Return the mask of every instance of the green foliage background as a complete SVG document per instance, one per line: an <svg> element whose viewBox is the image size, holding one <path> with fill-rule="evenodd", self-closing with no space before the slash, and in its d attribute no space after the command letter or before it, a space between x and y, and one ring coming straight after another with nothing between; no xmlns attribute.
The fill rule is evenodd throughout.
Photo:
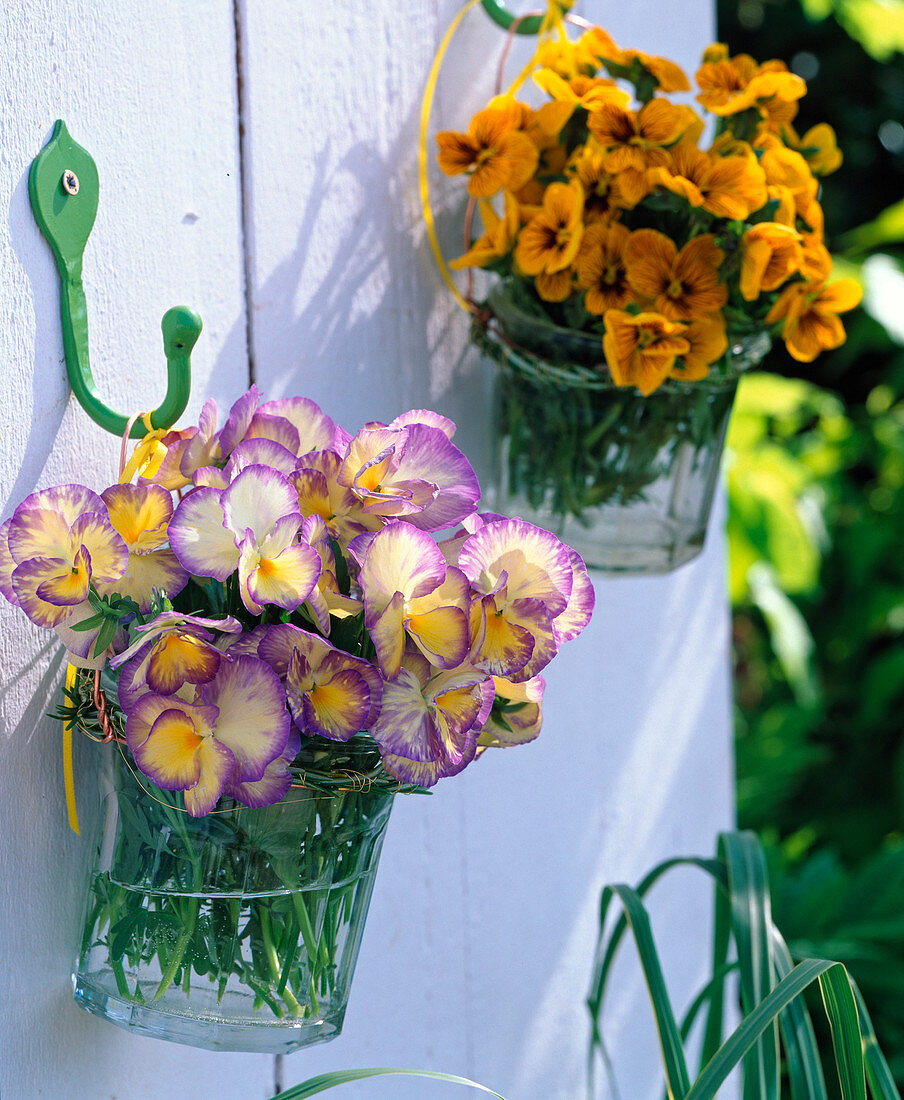
<svg viewBox="0 0 904 1100"><path fill-rule="evenodd" d="M845 318L848 342L811 365L795 363L780 349L742 385L729 439L730 544L736 673L739 826L756 830L770 846L777 923L794 947L846 963L861 987L899 1085L904 1087L904 199L904 2L900 0L718 0L719 39L759 60L782 58L809 83L799 129L827 120L835 129L846 161L824 184L821 199L839 274L854 275L864 283L864 306Z"/></svg>

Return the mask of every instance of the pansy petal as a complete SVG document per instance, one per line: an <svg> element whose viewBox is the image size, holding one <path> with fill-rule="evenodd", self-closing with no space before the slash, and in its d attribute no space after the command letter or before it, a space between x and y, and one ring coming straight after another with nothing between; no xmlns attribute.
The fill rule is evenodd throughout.
<svg viewBox="0 0 904 1100"><path fill-rule="evenodd" d="M227 463L226 470L229 481L246 467L252 465L262 465L271 467L286 476L291 475L297 464L295 453L282 444L270 438L255 437L243 440L234 450Z"/></svg>
<svg viewBox="0 0 904 1100"><path fill-rule="evenodd" d="M215 464L221 457L221 448L216 434L217 416L216 402L211 398L204 403L199 418L198 430L187 442L182 454L179 466L181 475L190 480L197 469Z"/></svg>
<svg viewBox="0 0 904 1100"><path fill-rule="evenodd" d="M230 410L225 424L218 437L219 445L222 455L227 458L239 443L244 439L252 418L260 400L261 395L256 385L252 385L250 389L236 400Z"/></svg>
<svg viewBox="0 0 904 1100"><path fill-rule="evenodd" d="M128 566L128 549L122 537L108 520L105 514L87 513L77 518L70 530L70 551L74 557L80 547L86 548L90 556L91 578L94 582L102 583L114 581L122 576Z"/></svg>
<svg viewBox="0 0 904 1100"><path fill-rule="evenodd" d="M406 523L392 523L376 534L370 542L361 573L361 586L364 592L367 621L369 626L398 591L407 599L426 595L443 583L446 575L446 562L433 539L427 534Z"/></svg>
<svg viewBox="0 0 904 1100"><path fill-rule="evenodd" d="M197 782L201 774L198 752L203 739L189 716L183 710L175 708L163 711L157 718L143 743L134 752L135 762L143 773L153 780L156 785L167 790L184 790Z"/></svg>
<svg viewBox="0 0 904 1100"><path fill-rule="evenodd" d="M417 678L407 668L402 668L397 679L384 685L381 711L377 720L371 728L372 735L383 750L403 756L413 761L432 762L438 758L439 747L432 721Z"/></svg>
<svg viewBox="0 0 904 1100"><path fill-rule="evenodd" d="M69 551L69 534L70 524L60 512L47 508L24 508L24 501L10 518L7 539L8 550L14 562L18 564L37 557L60 558L67 556Z"/></svg>
<svg viewBox="0 0 904 1100"><path fill-rule="evenodd" d="M61 516L66 527L70 527L80 515L88 512L105 513L105 508L99 495L83 485L71 483L40 490L31 494L22 501L16 511L46 510L56 512Z"/></svg>
<svg viewBox="0 0 904 1100"><path fill-rule="evenodd" d="M128 648L111 661L111 668L116 668L129 659L140 649L155 637L170 630L180 628L197 628L203 636L209 637L206 630L215 630L229 634L241 634L242 627L238 620L231 616L219 618L209 618L171 610L162 612L149 622L132 627L138 637Z"/></svg>
<svg viewBox="0 0 904 1100"><path fill-rule="evenodd" d="M531 598L542 600L553 617L565 611L572 589L574 576L568 549L555 536L520 519L506 519L496 522L487 523L467 539L460 552L458 565L478 592L487 593L493 590L504 571L507 576L508 599Z"/></svg>
<svg viewBox="0 0 904 1100"><path fill-rule="evenodd" d="M347 741L363 729L366 718L370 711L370 691L364 678L355 670L345 669L326 681L318 682L304 693L303 710L304 724L309 731L340 741Z"/></svg>
<svg viewBox="0 0 904 1100"><path fill-rule="evenodd" d="M191 482L195 487L211 487L221 492L229 485L230 479L225 470L215 466L203 466L194 471Z"/></svg>
<svg viewBox="0 0 904 1100"><path fill-rule="evenodd" d="M209 682L217 673L221 659L220 653L208 642L189 633L175 631L153 643L145 674L148 687L157 694L173 694L186 682L196 685Z"/></svg>
<svg viewBox="0 0 904 1100"><path fill-rule="evenodd" d="M285 418L278 415L263 413L259 408L253 416L245 436L245 441L256 438L269 440L277 443L297 457L299 447L299 437L297 429Z"/></svg>
<svg viewBox="0 0 904 1100"><path fill-rule="evenodd" d="M128 712L125 729L126 742L134 756L138 753L147 740L157 720L164 712L177 709L185 713L200 736L207 737L213 732L218 716L217 707L191 704L174 697L147 693L140 696Z"/></svg>
<svg viewBox="0 0 904 1100"><path fill-rule="evenodd" d="M181 564L191 573L224 581L237 567L239 556L234 535L225 527L225 516L221 500L222 493L214 488L204 487L187 494L176 509L168 528L170 544Z"/></svg>
<svg viewBox="0 0 904 1100"><path fill-rule="evenodd" d="M160 442L165 449L165 453L162 461L150 480L168 490L172 491L185 487L189 482L189 478L181 473L181 463L190 439L197 435L199 430L197 426L192 426L186 429L169 431Z"/></svg>
<svg viewBox="0 0 904 1100"><path fill-rule="evenodd" d="M595 592L583 560L577 552L566 545L573 572L573 585L567 608L554 618L553 625L557 642L561 644L578 636L589 622L595 605Z"/></svg>
<svg viewBox="0 0 904 1100"><path fill-rule="evenodd" d="M541 675L519 684L514 684L498 677L493 681L496 694L507 703L511 704L510 709L503 708L498 720L492 717L486 722L478 742L485 747L505 747L527 743L539 736L542 720L542 700L545 682Z"/></svg>
<svg viewBox="0 0 904 1100"><path fill-rule="evenodd" d="M421 479L437 486L438 492L434 500L426 505L424 509L408 517L408 522L425 531L440 530L451 526L473 512L480 497L480 486L474 470L465 456L449 439L443 430L419 422L407 428L407 439L398 460L397 475L398 480Z"/></svg>
<svg viewBox="0 0 904 1100"><path fill-rule="evenodd" d="M12 583L12 574L18 564L10 553L8 542L8 533L12 521L9 517L0 527L0 591L8 601L18 607L18 598Z"/></svg>
<svg viewBox="0 0 904 1100"><path fill-rule="evenodd" d="M299 438L297 454L305 454L313 451L332 450L336 449L337 430L335 424L320 408L314 401L303 397L292 397L266 402L259 407L258 412L284 417L294 425Z"/></svg>
<svg viewBox="0 0 904 1100"><path fill-rule="evenodd" d="M542 600L515 600L507 609L506 616L512 629L523 628L533 638L533 648L529 659L520 669L503 674L514 682L522 682L538 674L557 654L559 645L551 619Z"/></svg>
<svg viewBox="0 0 904 1100"><path fill-rule="evenodd" d="M281 756L275 761L268 765L263 778L257 781L236 782L231 779L226 783L224 793L249 807L259 808L277 803L288 793L292 784L292 775L289 769L289 762L285 756Z"/></svg>
<svg viewBox="0 0 904 1100"><path fill-rule="evenodd" d="M213 810L235 768L234 758L230 750L214 737L204 738L197 752L201 770L200 776L196 784L184 792L185 807L192 817L201 817Z"/></svg>
<svg viewBox="0 0 904 1100"><path fill-rule="evenodd" d="M267 466L253 465L243 470L223 493L221 499L227 525L238 536L242 536L250 528L259 543L281 517L298 512L297 493L287 478Z"/></svg>
<svg viewBox="0 0 904 1100"><path fill-rule="evenodd" d="M38 591L44 584L69 573L71 568L68 562L52 558L35 558L18 565L12 575L12 582L18 598L18 605L31 621L42 627L53 627L67 620L72 612L72 604L47 602L38 595Z"/></svg>
<svg viewBox="0 0 904 1100"><path fill-rule="evenodd" d="M172 600L188 583L189 573L179 562L172 550L160 549L147 553L130 552L126 571L121 577L107 584L96 584L100 595L109 595L115 592L133 599L144 614L152 608L154 588L164 593Z"/></svg>
<svg viewBox="0 0 904 1100"><path fill-rule="evenodd" d="M440 430L450 439L455 435L456 425L452 420L433 411L424 409L414 409L402 414L394 419L387 427L392 428L404 427L416 424L423 424Z"/></svg>
<svg viewBox="0 0 904 1100"><path fill-rule="evenodd" d="M167 538L166 527L173 514L172 495L159 485L149 484L140 485L118 484L104 490L101 495L106 505L111 524L130 548L134 546L144 550L156 549L164 544Z"/></svg>
<svg viewBox="0 0 904 1100"><path fill-rule="evenodd" d="M484 601L475 601L472 617L483 615L483 628L479 633L472 628L472 634L480 638L479 647L472 651L471 660L475 666L488 674L513 678L529 661L534 649L534 636L521 626L511 622L503 615L497 614L492 597L486 597Z"/></svg>
<svg viewBox="0 0 904 1100"><path fill-rule="evenodd" d="M460 665L467 655L469 646L468 616L460 608L445 606L436 608L428 612L408 617L405 622L407 632L421 651L437 666L445 669Z"/></svg>
<svg viewBox="0 0 904 1100"><path fill-rule="evenodd" d="M381 672L385 679L392 680L398 675L405 646L406 636L404 626L405 619L404 598L401 593L396 593L382 612L379 618L370 625L369 629L376 652Z"/></svg>
<svg viewBox="0 0 904 1100"><path fill-rule="evenodd" d="M215 679L201 688L202 699L220 708L215 732L216 738L228 747L236 758L236 780L240 782L261 780L269 763L281 754L285 747L290 726L285 694L278 677L263 660L250 656L238 656L231 660L224 660Z"/></svg>
<svg viewBox="0 0 904 1100"><path fill-rule="evenodd" d="M36 589L36 594L39 598L57 606L61 605L74 606L87 600L91 575L91 558L86 548L81 546L75 556L73 566L64 565L61 569L52 570Z"/></svg>
<svg viewBox="0 0 904 1100"><path fill-rule="evenodd" d="M321 560L319 555L311 546L302 543L287 547L274 557L262 557L257 568L253 571L248 581L248 589L253 599L259 604L274 604L287 610L293 610L306 601L315 587L321 571Z"/></svg>
<svg viewBox="0 0 904 1100"><path fill-rule="evenodd" d="M316 665L320 663L320 656L327 645L322 638L287 623L288 624L274 624L266 628L266 632L258 645L258 656L281 677L286 677L292 656L296 649L308 658L317 652Z"/></svg>

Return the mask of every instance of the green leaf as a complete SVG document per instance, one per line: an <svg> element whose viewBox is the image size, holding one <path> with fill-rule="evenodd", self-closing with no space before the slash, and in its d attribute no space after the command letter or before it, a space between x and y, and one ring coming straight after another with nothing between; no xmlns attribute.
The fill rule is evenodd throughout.
<svg viewBox="0 0 904 1100"><path fill-rule="evenodd" d="M871 1091L876 1100L902 1100L889 1067L877 1042L872 1022L864 1001L856 982L850 978L850 984L856 1001L868 1080Z"/></svg>
<svg viewBox="0 0 904 1100"><path fill-rule="evenodd" d="M800 963L780 982L775 986L763 1001L747 1015L706 1066L686 1096L684 1100L716 1100L719 1088L765 1031L774 1025L780 1013L815 980L829 969L842 965L825 960L814 960L809 959Z"/></svg>
<svg viewBox="0 0 904 1100"><path fill-rule="evenodd" d="M395 1068L368 1068L366 1069L340 1070L317 1076L279 1093L273 1100L301 1100L339 1085L378 1076L412 1076L423 1077L465 1085L496 1097L500 1100L506 1100L502 1095L487 1087L463 1077L432 1071Z"/></svg>
<svg viewBox="0 0 904 1100"><path fill-rule="evenodd" d="M748 1012L763 1001L772 987L773 972L770 945L771 909L767 871L762 849L755 835L747 832L720 834L718 850L727 865L733 931L736 942L740 968L742 1000ZM780 1085L777 1026L758 1041L745 1064L744 1097L778 1100Z"/></svg>
<svg viewBox="0 0 904 1100"><path fill-rule="evenodd" d="M98 657L105 651L112 641L118 628L118 621L114 618L106 618L101 627L94 648L94 656Z"/></svg>
<svg viewBox="0 0 904 1100"><path fill-rule="evenodd" d="M809 1013L804 998L795 998L780 1015L779 1020L791 1093L794 1100L826 1100L827 1093L818 1046ZM773 964L776 980L780 981L792 971L793 965L791 955L780 932L773 926L771 930Z"/></svg>
<svg viewBox="0 0 904 1100"><path fill-rule="evenodd" d="M676 1100L681 1100L689 1094L690 1082L680 1033L667 991L647 912L635 890L625 884L615 884L610 889L620 898L632 930L654 1013L669 1093Z"/></svg>
<svg viewBox="0 0 904 1100"><path fill-rule="evenodd" d="M866 1100L865 1069L857 1006L846 969L840 965L820 976L820 988L830 1025L836 1064L843 1100Z"/></svg>

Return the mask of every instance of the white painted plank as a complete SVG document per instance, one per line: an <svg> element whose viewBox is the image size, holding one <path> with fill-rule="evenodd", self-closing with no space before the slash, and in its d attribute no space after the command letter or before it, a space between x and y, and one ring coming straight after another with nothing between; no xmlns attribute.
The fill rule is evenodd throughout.
<svg viewBox="0 0 904 1100"><path fill-rule="evenodd" d="M394 811L343 1036L334 1043L289 1056L283 1068L286 1085L330 1069L367 1065L408 1065L466 1074L520 1100L581 1096L588 1031L583 1002L589 977L599 891L607 880L636 880L653 862L677 852L711 852L716 831L732 822L727 611L724 598L723 545L717 530L704 557L670 577L648 580L596 579L599 610L585 637L565 649L549 671L545 729L536 745L486 758L426 799L403 799ZM417 199L416 138L421 91L437 42L460 4L457 0L385 0L367 5L299 5L288 0L244 0L241 36L248 65L246 120L253 345L257 379L269 397L303 392L350 429L421 404L455 417L464 449L479 456L487 436L489 371L467 348L468 321L451 302L427 252ZM675 8L656 0L620 7L586 0L581 13L606 25L618 43L668 55L692 70L714 24L711 5L699 0ZM475 76L475 61L501 48L503 34L476 10L455 39L439 88L434 128L461 128L491 92L492 66ZM639 1100L660 1095L656 1051L637 971L625 978L609 1026L624 1096ZM690 881L658 899L676 988L687 993L704 972L705 950L685 947L708 923L709 899ZM461 190L431 172L439 230L449 256L460 250ZM348 1088L359 1097L427 1097L442 1087L390 1078Z"/></svg>
<svg viewBox="0 0 904 1100"><path fill-rule="evenodd" d="M12 0L0 10L0 133L0 194L9 213L0 230L0 352L6 376L0 397L0 491L4 518L32 488L76 480L100 489L115 479L118 442L91 423L69 396L62 359L58 282L50 250L37 231L27 200L27 170L60 116L99 164L101 204L84 263L94 375L101 393L123 412L160 403L166 379L159 324L167 307L186 303L200 311L206 324L194 356L194 391L189 412L195 415L207 393L228 401L247 386L242 252L240 243L233 12L230 0L187 6L175 0L51 4L43 0ZM56 647L4 602L0 609L2 822L1 969L4 980L0 1033L2 1089L7 1100L178 1097L254 1098L272 1095L273 1058L211 1054L133 1036L87 1015L72 1002L70 976L89 842L75 838L66 827L60 764L60 726L42 716L54 706L62 669ZM77 745L79 804L85 825L91 824L90 743Z"/></svg>

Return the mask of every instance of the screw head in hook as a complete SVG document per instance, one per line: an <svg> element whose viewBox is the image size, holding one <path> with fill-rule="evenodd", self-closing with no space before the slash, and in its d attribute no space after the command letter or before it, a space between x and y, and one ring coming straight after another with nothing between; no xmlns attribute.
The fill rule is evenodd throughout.
<svg viewBox="0 0 904 1100"><path fill-rule="evenodd" d="M64 171L61 181L61 185L66 192L71 195L76 195L79 190L79 180L75 173L68 169Z"/></svg>

